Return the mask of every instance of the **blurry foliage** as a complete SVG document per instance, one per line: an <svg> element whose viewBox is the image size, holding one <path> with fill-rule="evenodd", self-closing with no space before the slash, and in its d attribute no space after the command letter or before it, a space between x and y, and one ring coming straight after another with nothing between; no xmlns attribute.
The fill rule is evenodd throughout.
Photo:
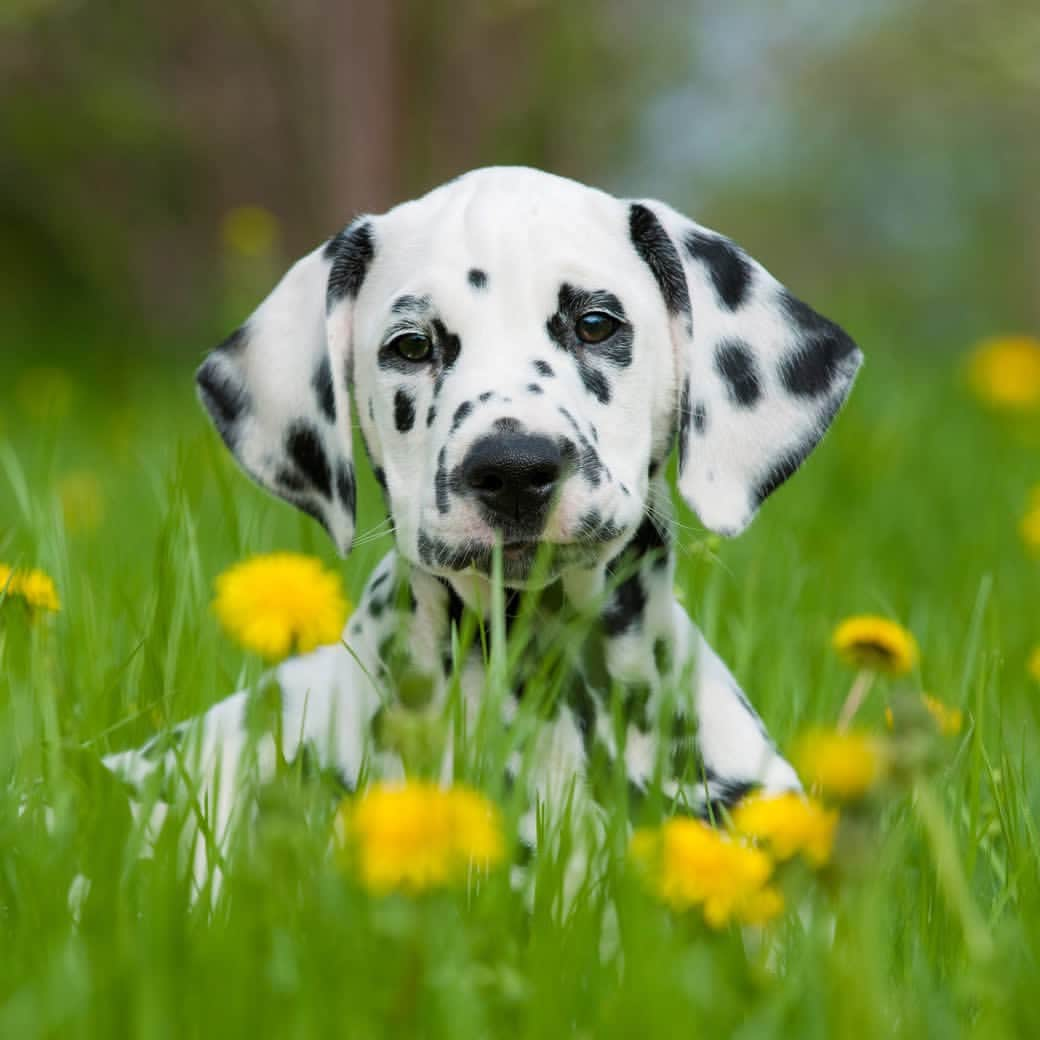
<svg viewBox="0 0 1040 1040"><path fill-rule="evenodd" d="M9 275L0 291L0 305L34 333L42 323L79 331L87 326L115 352L193 336L216 321L235 321L271 283L273 271L335 231L357 211L376 211L477 164L522 161L594 179L597 172L625 153L641 101L660 83L664 32L625 5L579 0L566 6L531 0L434 4L410 0L374 5L303 0L288 7L265 0L235 0L230 5L89 4L63 0L20 0L0 14L0 264ZM268 216L268 251L240 247L243 211L252 219L251 234Z"/></svg>
<svg viewBox="0 0 1040 1040"><path fill-rule="evenodd" d="M815 2L785 4L785 14L767 20L772 30L761 46L756 76L760 112L778 127L751 161L730 162L708 179L709 219L745 241L768 244L767 263L783 271L787 281L841 298L849 319L858 307L886 317L892 343L912 333L920 347L931 342L956 351L988 331L1032 331L1040 327L1040 199L1035 188L1040 179L1040 7L1026 0L981 4L966 0L912 0L901 2L848 4L837 13ZM747 33L754 20L744 11L744 19L730 11L719 35ZM749 100L737 113L754 111Z"/></svg>
<svg viewBox="0 0 1040 1040"><path fill-rule="evenodd" d="M851 2L836 10L818 0L736 5L533 0L344 2L243 0L216 6L7 0L0 13L0 287L9 343L28 354L42 333L80 353L88 342L115 354L163 345L197 352L253 306L287 264L360 211L378 211L476 165L525 162L631 194L658 194L738 239L804 295L832 301L836 314L855 328L860 314L885 337L959 348L982 333L1033 331L1040 325L1040 204L1034 188L1040 179L1040 10L1030 0Z"/></svg>

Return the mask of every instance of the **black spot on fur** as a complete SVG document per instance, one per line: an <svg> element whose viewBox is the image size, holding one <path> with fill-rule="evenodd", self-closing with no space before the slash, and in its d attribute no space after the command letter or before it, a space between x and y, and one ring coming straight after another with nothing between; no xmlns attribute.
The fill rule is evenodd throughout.
<svg viewBox="0 0 1040 1040"><path fill-rule="evenodd" d="M354 222L332 239L325 247L324 256L333 258L326 291L326 310L329 311L345 297L356 298L359 292L374 256L374 238L370 221Z"/></svg>
<svg viewBox="0 0 1040 1040"><path fill-rule="evenodd" d="M250 408L249 394L240 378L226 368L219 355L213 354L201 365L196 374L196 381L200 397L221 437L230 449L234 450L236 427L243 414Z"/></svg>
<svg viewBox="0 0 1040 1040"><path fill-rule="evenodd" d="M611 519L604 520L599 510L592 508L580 518L575 540L584 544L597 544L617 538L623 530Z"/></svg>
<svg viewBox="0 0 1040 1040"><path fill-rule="evenodd" d="M431 427L436 417L437 412L435 405L431 405L428 409L426 419L426 427Z"/></svg>
<svg viewBox="0 0 1040 1040"><path fill-rule="evenodd" d="M684 246L689 257L705 265L709 271L717 295L721 303L731 311L736 310L746 299L752 276L752 268L748 260L732 242L722 236L711 236L691 229L684 237Z"/></svg>
<svg viewBox="0 0 1040 1040"><path fill-rule="evenodd" d="M444 367L451 367L458 358L461 347L459 337L455 334L448 331L440 319L435 319L432 323L438 355Z"/></svg>
<svg viewBox="0 0 1040 1040"><path fill-rule="evenodd" d="M715 352L715 368L726 384L729 397L732 402L742 407L752 408L761 397L761 380L750 347L742 341L733 339L721 342Z"/></svg>
<svg viewBox="0 0 1040 1040"><path fill-rule="evenodd" d="M586 389L596 397L599 402L604 404L609 403L611 396L611 387L605 376L597 369L586 366L579 366L579 374Z"/></svg>
<svg viewBox="0 0 1040 1040"><path fill-rule="evenodd" d="M451 432L454 433L471 413L473 409L472 401L464 401L457 408L453 416L451 428Z"/></svg>
<svg viewBox="0 0 1040 1040"><path fill-rule="evenodd" d="M413 428L415 417L414 399L410 393L403 388L398 388L395 393L394 400L394 417L396 430L401 433L407 433Z"/></svg>
<svg viewBox="0 0 1040 1040"><path fill-rule="evenodd" d="M286 492L293 493L299 493L307 490L307 485L306 481L302 475L289 467L282 467L277 470L274 478L274 482L278 488Z"/></svg>
<svg viewBox="0 0 1040 1040"><path fill-rule="evenodd" d="M553 377L555 373L551 365L547 361L540 359L536 359L533 363L534 367L539 374L544 377Z"/></svg>
<svg viewBox="0 0 1040 1040"><path fill-rule="evenodd" d="M702 401L698 401L693 409L692 416L693 427L696 433L702 435L706 432L707 422L706 404Z"/></svg>
<svg viewBox="0 0 1040 1040"><path fill-rule="evenodd" d="M353 516L356 508L356 484L353 467L346 463L340 463L337 468L336 486L339 499L344 509L349 515Z"/></svg>
<svg viewBox="0 0 1040 1040"><path fill-rule="evenodd" d="M429 309L431 299L427 296L417 296L410 294L404 294L396 299L391 306L391 311L395 314L418 314L423 313Z"/></svg>
<svg viewBox="0 0 1040 1040"><path fill-rule="evenodd" d="M327 356L323 357L312 378L312 386L317 396L320 409L329 423L336 423L336 411L330 362Z"/></svg>
<svg viewBox="0 0 1040 1040"><path fill-rule="evenodd" d="M388 489L387 488L385 472L382 467L376 466L373 471L375 479L384 492Z"/></svg>
<svg viewBox="0 0 1040 1040"><path fill-rule="evenodd" d="M782 383L789 392L799 397L816 397L828 393L839 374L850 378L854 371L854 366L846 362L858 352L855 343L839 326L820 315L785 291L782 296L782 305L790 320L804 331L797 346L779 363L778 372Z"/></svg>
<svg viewBox="0 0 1040 1040"><path fill-rule="evenodd" d="M481 393L478 397L478 402L485 403L491 399L494 395L494 391L486 391Z"/></svg>
<svg viewBox="0 0 1040 1040"><path fill-rule="evenodd" d="M446 466L446 449L442 447L438 456L438 464L435 479L435 496L437 507L440 513L444 514L449 511L449 500L448 496L449 482Z"/></svg>
<svg viewBox="0 0 1040 1040"><path fill-rule="evenodd" d="M631 205L629 212L630 237L636 250L649 268L661 292L669 313L690 316L691 311L689 293L681 260L673 242L653 212L643 205L636 203Z"/></svg>
<svg viewBox="0 0 1040 1040"><path fill-rule="evenodd" d="M543 394L543 389L536 383L531 383L527 385L527 391L532 394Z"/></svg>
<svg viewBox="0 0 1040 1040"><path fill-rule="evenodd" d="M690 378L686 376L683 382L679 406L678 459L679 470L680 476L684 473L687 457L688 448L689 430L692 417L690 397Z"/></svg>
<svg viewBox="0 0 1040 1040"><path fill-rule="evenodd" d="M630 556L652 559L655 568L667 564L668 560L669 541L665 533L655 522L648 512L643 519L627 548Z"/></svg>
<svg viewBox="0 0 1040 1040"><path fill-rule="evenodd" d="M418 537L418 554L421 562L431 566L452 567L458 564L464 554L464 550L453 547L439 538L432 538L420 530Z"/></svg>
<svg viewBox="0 0 1040 1040"><path fill-rule="evenodd" d="M476 289L482 289L486 288L488 281L487 273L480 269L473 268L468 271L467 279L469 284Z"/></svg>
<svg viewBox="0 0 1040 1040"><path fill-rule="evenodd" d="M642 625L643 611L646 605L647 599L641 576L637 573L622 580L613 593L602 615L604 630L609 637L616 637Z"/></svg>
<svg viewBox="0 0 1040 1040"><path fill-rule="evenodd" d="M286 437L285 450L299 471L305 475L313 487L327 499L331 497L331 471L328 459L323 447L320 435L313 425L303 420L298 420L289 427Z"/></svg>

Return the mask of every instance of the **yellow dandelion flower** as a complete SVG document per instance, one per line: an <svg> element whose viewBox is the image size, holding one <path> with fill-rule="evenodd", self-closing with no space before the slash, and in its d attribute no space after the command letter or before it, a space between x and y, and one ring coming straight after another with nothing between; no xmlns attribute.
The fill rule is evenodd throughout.
<svg viewBox="0 0 1040 1040"><path fill-rule="evenodd" d="M891 620L875 616L864 615L848 618L837 627L832 638L832 646L846 662L858 668L900 676L910 671L916 663L919 655L917 642L909 631Z"/></svg>
<svg viewBox="0 0 1040 1040"><path fill-rule="evenodd" d="M1040 407L1040 341L1030 336L1011 336L986 339L978 345L969 360L968 376L971 387L978 397L986 403L998 408L1025 411Z"/></svg>
<svg viewBox="0 0 1040 1040"><path fill-rule="evenodd" d="M5 598L20 598L30 609L57 612L62 608L55 584L52 578L39 569L15 570L5 564L0 564L0 594L5 594Z"/></svg>
<svg viewBox="0 0 1040 1040"><path fill-rule="evenodd" d="M804 735L796 744L793 754L794 765L809 786L841 800L851 800L862 796L883 776L885 765L883 749L880 743L870 735L855 731L842 733L824 730L812 730Z"/></svg>
<svg viewBox="0 0 1040 1040"><path fill-rule="evenodd" d="M1027 669L1029 674L1035 681L1040 682L1040 646L1036 646L1031 653L1028 662Z"/></svg>
<svg viewBox="0 0 1040 1040"><path fill-rule="evenodd" d="M774 858L781 861L787 860L800 853L813 867L821 867L827 863L831 855L838 818L838 811L824 807L817 800L792 792L770 797L752 796L741 801L732 812L732 824L736 833L767 843Z"/></svg>
<svg viewBox="0 0 1040 1040"><path fill-rule="evenodd" d="M306 653L320 645L335 643L339 640L348 614L348 603L344 596L339 575L325 569L318 559L292 553L277 553L255 556L231 567L217 578L213 608L223 628L245 647L270 660L279 660L295 652Z"/></svg>
<svg viewBox="0 0 1040 1040"><path fill-rule="evenodd" d="M67 530L76 533L90 533L99 527L104 516L104 498L100 482L94 473L87 471L75 471L65 475L58 481L57 492Z"/></svg>
<svg viewBox="0 0 1040 1040"><path fill-rule="evenodd" d="M773 868L772 860L761 850L740 843L700 821L687 818L674 818L665 822L658 831L637 830L630 843L630 855L645 874L657 898L678 913L699 906L709 926L720 928L732 920L760 924L779 913L783 905L780 894L766 885Z"/></svg>
<svg viewBox="0 0 1040 1040"><path fill-rule="evenodd" d="M961 731L963 723L963 714L961 709L948 706L940 700L926 693L921 693L921 701L933 719L940 733L946 736L952 736L957 734Z"/></svg>
<svg viewBox="0 0 1040 1040"><path fill-rule="evenodd" d="M782 913L784 906L783 894L774 886L767 885L751 893L744 899L740 909L739 919L743 924L762 926L773 920Z"/></svg>
<svg viewBox="0 0 1040 1040"><path fill-rule="evenodd" d="M398 785L378 784L368 787L358 799L345 801L339 812L337 824L347 860L355 864L362 883L372 891L381 893L396 889L416 892L463 881L471 866L489 868L501 862L505 853L498 808L480 793L461 786L445 789L429 782L410 782Z"/></svg>
<svg viewBox="0 0 1040 1040"><path fill-rule="evenodd" d="M274 251L279 233L279 223L276 217L268 210L256 205L243 205L231 209L224 215L220 230L222 241L229 252L248 258L255 258L269 255Z"/></svg>

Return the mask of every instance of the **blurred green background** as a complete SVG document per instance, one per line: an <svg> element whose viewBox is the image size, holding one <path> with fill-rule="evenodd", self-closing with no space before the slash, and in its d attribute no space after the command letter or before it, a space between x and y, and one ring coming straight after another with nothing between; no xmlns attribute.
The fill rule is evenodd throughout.
<svg viewBox="0 0 1040 1040"><path fill-rule="evenodd" d="M4 355L39 361L59 351L74 359L96 353L121 364L162 352L191 360L246 313L287 264L362 211L379 211L474 166L497 163L533 164L626 194L660 196L735 238L811 301L826 300L847 320L869 309L877 350L898 337L901 349L956 351L982 332L1036 328L1040 322L1040 132L1040 9L1029 0L934 0L718 4L655 0L637 4L531 0L346 2L234 0L221 5L7 0L0 4L0 299Z"/></svg>

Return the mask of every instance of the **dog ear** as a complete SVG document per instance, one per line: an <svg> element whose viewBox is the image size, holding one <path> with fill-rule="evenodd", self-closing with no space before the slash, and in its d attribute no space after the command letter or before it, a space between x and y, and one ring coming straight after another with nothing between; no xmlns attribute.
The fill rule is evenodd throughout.
<svg viewBox="0 0 1040 1040"><path fill-rule="evenodd" d="M653 273L670 313L677 352L677 404L675 409L680 493L708 529L731 537L747 527L762 501L794 472L819 441L846 399L862 359L861 352L843 330L805 305L729 239L696 224L661 202L649 201L629 204L629 230L634 246Z"/></svg>
<svg viewBox="0 0 1040 1040"><path fill-rule="evenodd" d="M207 356L196 375L199 396L224 441L246 472L259 484L314 517L325 527L342 555L350 550L355 526L356 484L353 464L349 382L353 306L374 253L372 222L362 217L331 240L296 263L247 321Z"/></svg>

